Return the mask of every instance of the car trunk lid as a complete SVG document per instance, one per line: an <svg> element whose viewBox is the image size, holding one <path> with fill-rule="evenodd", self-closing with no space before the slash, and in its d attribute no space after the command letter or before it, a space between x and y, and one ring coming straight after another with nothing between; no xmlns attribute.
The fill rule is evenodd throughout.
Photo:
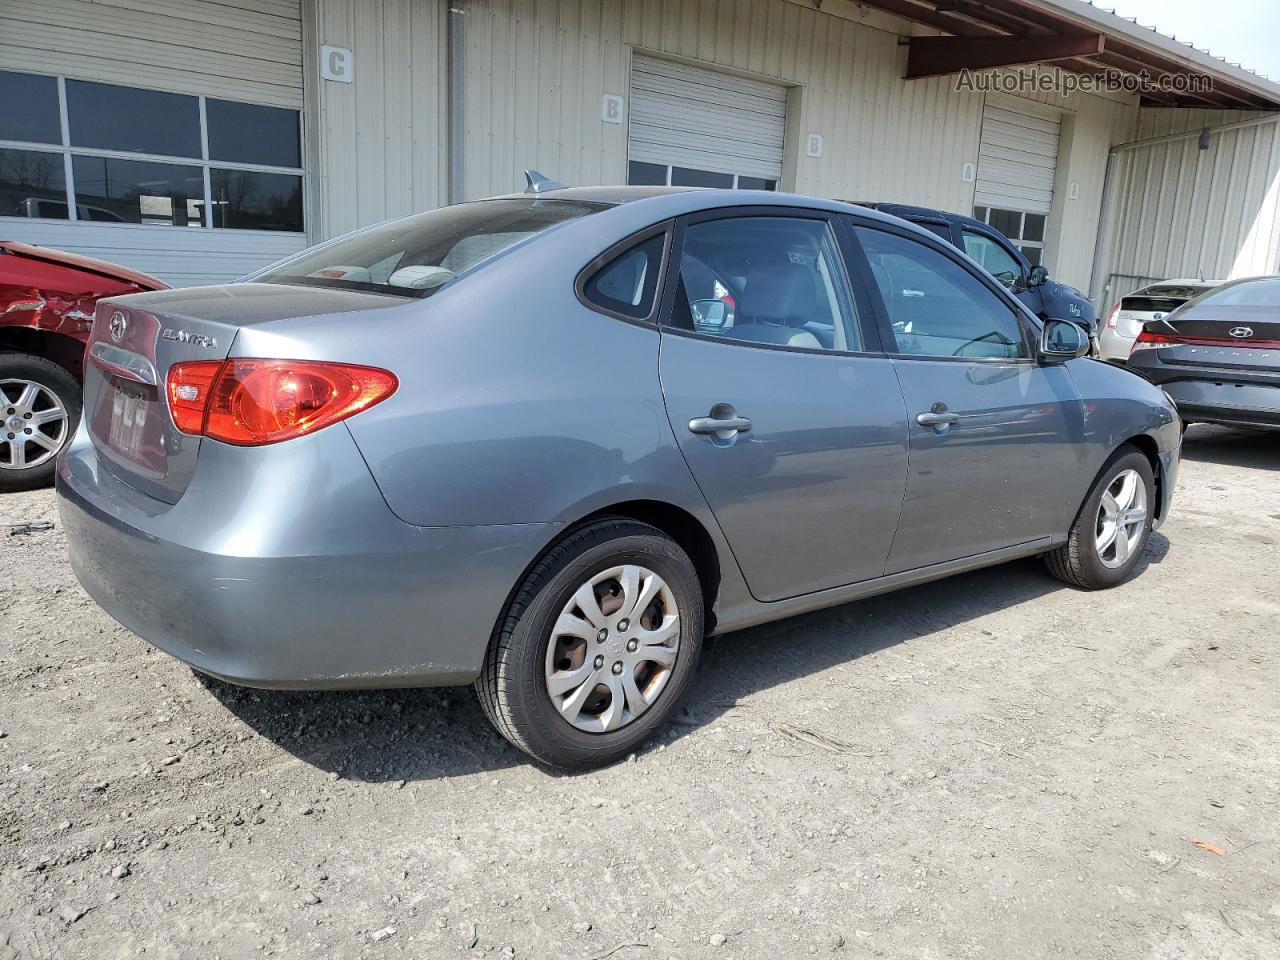
<svg viewBox="0 0 1280 960"><path fill-rule="evenodd" d="M276 284L247 283L150 293L101 301L97 308L86 354L84 389L84 415L88 431L106 469L136 490L163 501L176 504L192 478L202 442L212 442L178 431L170 414L166 392L166 379L172 365L188 361L220 361L228 357L238 332L245 327L286 319L397 305L405 301L383 295Z"/></svg>
<svg viewBox="0 0 1280 960"><path fill-rule="evenodd" d="M1158 338L1155 344L1160 360L1165 363L1233 369L1274 371L1280 368L1280 318L1274 308L1233 307L1221 310L1193 309L1175 318L1150 322L1144 326L1143 333Z"/></svg>

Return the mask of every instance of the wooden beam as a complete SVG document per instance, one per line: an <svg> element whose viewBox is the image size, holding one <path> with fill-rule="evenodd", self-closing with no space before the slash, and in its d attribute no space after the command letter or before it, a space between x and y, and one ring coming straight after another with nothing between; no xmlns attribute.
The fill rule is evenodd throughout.
<svg viewBox="0 0 1280 960"><path fill-rule="evenodd" d="M1051 36L971 38L945 37L911 37L909 43L906 79L912 79L953 74L965 69L976 70L1060 61L1101 55L1106 48L1103 35L1094 33Z"/></svg>

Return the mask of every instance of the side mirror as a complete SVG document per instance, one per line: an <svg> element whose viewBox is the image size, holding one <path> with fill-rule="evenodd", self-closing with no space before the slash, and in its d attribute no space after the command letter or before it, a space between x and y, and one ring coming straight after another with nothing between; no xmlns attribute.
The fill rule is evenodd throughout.
<svg viewBox="0 0 1280 960"><path fill-rule="evenodd" d="M1038 350L1038 361L1043 364L1052 364L1061 363L1088 354L1090 347L1089 337L1082 328L1072 321L1049 319L1044 322Z"/></svg>
<svg viewBox="0 0 1280 960"><path fill-rule="evenodd" d="M724 301L716 299L704 299L694 301L689 305L695 327L706 327L719 328L724 326L727 316L727 307Z"/></svg>
<svg viewBox="0 0 1280 960"><path fill-rule="evenodd" d="M1028 279L1028 287L1035 288L1044 285L1049 279L1049 271L1042 265L1037 265L1032 267Z"/></svg>

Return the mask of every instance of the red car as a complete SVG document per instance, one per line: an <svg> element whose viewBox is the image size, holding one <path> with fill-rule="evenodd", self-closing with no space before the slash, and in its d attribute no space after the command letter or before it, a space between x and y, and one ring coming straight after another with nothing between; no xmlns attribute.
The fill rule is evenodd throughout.
<svg viewBox="0 0 1280 960"><path fill-rule="evenodd" d="M52 483L55 457L77 429L81 412L81 387L83 356L97 301L104 297L168 288L154 277L108 262L19 242L0 241L0 491L30 489Z"/></svg>

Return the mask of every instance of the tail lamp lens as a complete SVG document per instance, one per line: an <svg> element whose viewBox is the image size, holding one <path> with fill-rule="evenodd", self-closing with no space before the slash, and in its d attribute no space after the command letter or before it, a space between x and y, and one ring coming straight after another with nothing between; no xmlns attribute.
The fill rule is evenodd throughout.
<svg viewBox="0 0 1280 960"><path fill-rule="evenodd" d="M1159 348L1177 344L1181 342L1178 338L1159 334L1142 331L1138 336L1132 346L1130 355L1141 350Z"/></svg>
<svg viewBox="0 0 1280 960"><path fill-rule="evenodd" d="M1106 325L1107 329L1114 330L1117 328L1118 315L1121 309L1121 305L1118 301L1113 307L1109 315Z"/></svg>
<svg viewBox="0 0 1280 960"><path fill-rule="evenodd" d="M234 445L257 446L288 440L324 428L371 407L393 394L399 382L391 372L375 368L327 362L240 358L212 363L205 361L175 364L168 373L169 406L176 426L185 433L201 435Z"/></svg>

